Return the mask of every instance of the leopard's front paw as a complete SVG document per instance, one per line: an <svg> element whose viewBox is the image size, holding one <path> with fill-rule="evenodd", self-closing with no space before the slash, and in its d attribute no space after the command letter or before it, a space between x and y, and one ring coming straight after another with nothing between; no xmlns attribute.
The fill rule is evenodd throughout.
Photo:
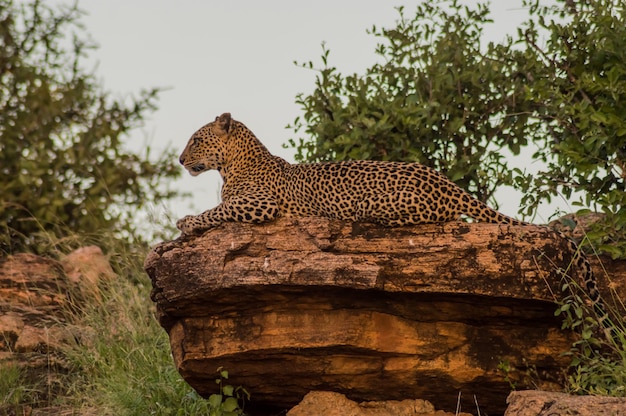
<svg viewBox="0 0 626 416"><path fill-rule="evenodd" d="M181 232L184 235L190 235L197 234L201 229L198 223L199 222L196 216L191 215L187 215L177 221L176 226Z"/></svg>

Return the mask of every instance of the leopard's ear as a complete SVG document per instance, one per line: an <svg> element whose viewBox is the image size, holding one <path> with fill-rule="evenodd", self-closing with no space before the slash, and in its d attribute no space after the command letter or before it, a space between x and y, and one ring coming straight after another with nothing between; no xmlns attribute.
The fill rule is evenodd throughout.
<svg viewBox="0 0 626 416"><path fill-rule="evenodd" d="M231 114L229 113L223 113L223 114L217 117L216 118L215 122L218 128L222 130L225 134L229 133L231 125Z"/></svg>

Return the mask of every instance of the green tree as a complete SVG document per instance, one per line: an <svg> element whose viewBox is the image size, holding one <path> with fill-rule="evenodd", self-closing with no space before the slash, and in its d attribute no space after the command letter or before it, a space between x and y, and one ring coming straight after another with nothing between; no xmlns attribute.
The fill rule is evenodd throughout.
<svg viewBox="0 0 626 416"><path fill-rule="evenodd" d="M395 28L385 29L372 28L370 33L382 39L376 50L382 61L367 69L364 75L344 76L328 63L329 50L324 49L315 91L310 96L300 95L296 99L305 114L293 122L295 133L305 132L311 139L290 142L298 149L297 159L311 161L358 159L371 159L419 162L438 170L483 201L490 199L499 185L512 184L512 176L502 152L503 147L516 155L527 142L526 123L528 112L518 110L525 85L511 83L511 68L498 57L512 45L481 44L483 25L490 22L486 5L478 4L474 10L454 0L445 4L434 2L419 4L414 18L407 18L402 8L398 8L400 17ZM305 67L314 68L313 62L308 62Z"/></svg>
<svg viewBox="0 0 626 416"><path fill-rule="evenodd" d="M306 135L290 141L301 161L364 159L416 161L437 169L481 200L488 201L499 186L513 184L524 192L522 213L533 215L539 203L561 195L568 198L578 191L583 195L580 205L605 212L606 216L589 236L596 247L616 257L626 252L625 168L626 136L626 19L623 0L589 0L585 2L561 2L549 7L540 7L539 2L528 2L529 18L515 36L509 36L501 43L481 43L483 26L490 22L488 6L481 4L470 7L451 1L419 4L413 18L407 18L400 7L396 27L389 29L372 28L370 33L382 39L375 51L381 62L365 70L364 75L345 76L329 65L329 50L324 48L313 94L298 94L296 101L304 112L290 127L297 133ZM536 149L535 158L544 162L546 169L537 175L509 168L506 155L516 155L531 142ZM316 69L311 61L303 67Z"/></svg>
<svg viewBox="0 0 626 416"><path fill-rule="evenodd" d="M147 147L141 155L125 150L124 139L130 130L141 125L147 114L155 109L158 89L141 91L138 97L132 100L115 99L100 86L92 73L86 71L83 64L86 54L95 47L79 23L81 14L76 5L52 8L39 1L15 4L10 0L0 0L0 230L0 252L35 247L41 232L62 236L68 233L96 233L104 229L125 232L127 236L133 234L132 213L148 203L157 203L176 194L162 185L162 179L174 178L180 173L175 164L176 158L168 151L154 158Z"/></svg>
<svg viewBox="0 0 626 416"><path fill-rule="evenodd" d="M526 48L513 54L520 73L527 74L529 87L525 99L532 111L530 122L535 125L533 139L538 149L533 157L544 162L546 168L537 175L525 175L519 179L527 212L533 212L540 202L561 195L569 198L578 192L573 204L604 213L604 220L593 224L588 236L596 248L615 257L625 256L626 249L626 3L622 0L590 0L583 2L567 2L542 8L538 2L528 2L531 18L519 32L519 41Z"/></svg>

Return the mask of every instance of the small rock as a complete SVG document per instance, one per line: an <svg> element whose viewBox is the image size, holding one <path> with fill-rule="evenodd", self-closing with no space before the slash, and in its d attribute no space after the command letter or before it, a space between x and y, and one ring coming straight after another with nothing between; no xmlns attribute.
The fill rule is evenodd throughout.
<svg viewBox="0 0 626 416"><path fill-rule="evenodd" d="M430 402L423 400L381 401L374 401L358 403L348 399L345 395L339 393L318 391L314 391L307 394L300 403L288 412L286 416L455 416L455 414L442 411L436 411L434 407ZM456 416L472 416L468 413L457 413Z"/></svg>
<svg viewBox="0 0 626 416"><path fill-rule="evenodd" d="M562 393L530 390L528 391L515 391L510 394L507 400L509 405L504 415L507 416L538 416L565 415L588 416L622 416L626 415L626 398L621 398L597 396L575 396Z"/></svg>
<svg viewBox="0 0 626 416"><path fill-rule="evenodd" d="M78 249L69 254L62 259L61 263L68 278L72 283L77 284L82 295L87 298L92 297L96 299L100 299L100 292L98 286L102 281L110 281L116 278L116 275L107 259L100 248L96 246L86 246Z"/></svg>

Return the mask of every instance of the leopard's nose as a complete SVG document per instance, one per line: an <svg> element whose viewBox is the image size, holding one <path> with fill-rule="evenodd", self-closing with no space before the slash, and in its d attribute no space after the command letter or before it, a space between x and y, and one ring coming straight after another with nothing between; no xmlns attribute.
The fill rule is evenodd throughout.
<svg viewBox="0 0 626 416"><path fill-rule="evenodd" d="M185 159L183 155L181 155L179 159L180 164L183 165L184 165Z"/></svg>

